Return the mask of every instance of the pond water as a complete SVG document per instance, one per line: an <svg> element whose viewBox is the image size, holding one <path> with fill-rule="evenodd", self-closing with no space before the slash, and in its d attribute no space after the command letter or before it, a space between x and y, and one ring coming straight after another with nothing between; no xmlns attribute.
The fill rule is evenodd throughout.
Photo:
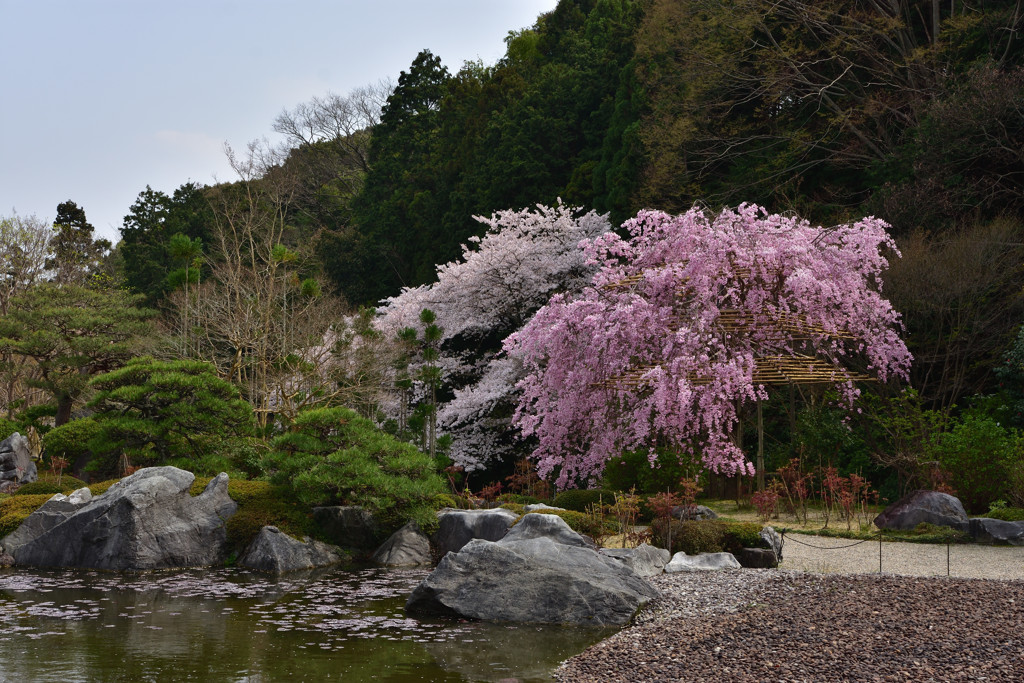
<svg viewBox="0 0 1024 683"><path fill-rule="evenodd" d="M124 574L84 571L0 570L0 681L278 681L282 680L407 681L548 681L558 663L608 635L608 631L456 621L427 621L406 616L403 609L407 596L426 574L425 570L338 570L275 578L239 569L223 569Z"/></svg>

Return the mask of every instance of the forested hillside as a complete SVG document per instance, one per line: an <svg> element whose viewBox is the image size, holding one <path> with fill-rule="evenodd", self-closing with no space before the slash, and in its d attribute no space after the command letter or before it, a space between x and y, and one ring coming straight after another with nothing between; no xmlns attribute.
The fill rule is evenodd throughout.
<svg viewBox="0 0 1024 683"><path fill-rule="evenodd" d="M106 292L130 290L132 310L157 326L137 348L163 357L207 361L254 408L256 433L267 439L309 407L345 405L426 449L446 452L462 465L503 475L533 444L515 441L511 420L520 373L501 352L503 338L521 328L552 294L578 293L594 271L575 248L647 208L680 214L697 204L713 212L746 202L829 226L873 215L887 222L902 257L891 253L883 293L900 314L913 361L908 384L876 385L867 392L854 438L822 392L781 393L768 401L769 450L776 466L805 451L842 455L842 466L882 480L925 481L924 451L941 452L936 435L968 429L1024 427L1021 416L1024 286L1024 7L1019 0L731 0L564 0L528 28L509 27L505 55L496 63L449 64L426 48L393 81L289 104L268 127L283 137L282 147L260 142L228 154L237 179L212 186L185 183L170 195L146 187L128 210L117 247L92 242L84 215L59 215L53 236L42 226L6 220L4 238L13 243L33 237L58 248L11 281L2 306L62 269L106 275ZM88 399L87 378L118 365L113 361L63 369L60 382L36 376L9 324L0 343L6 364L7 417L32 422L34 405L60 404L60 422ZM85 263L75 263L59 246L78 234L93 251Z"/></svg>

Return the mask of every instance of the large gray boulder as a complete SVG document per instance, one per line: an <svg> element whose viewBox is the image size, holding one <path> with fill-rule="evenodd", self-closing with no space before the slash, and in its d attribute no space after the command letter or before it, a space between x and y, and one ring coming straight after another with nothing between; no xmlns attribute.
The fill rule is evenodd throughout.
<svg viewBox="0 0 1024 683"><path fill-rule="evenodd" d="M911 530L923 523L949 527L963 531L968 531L969 520L961 502L951 495L934 491L918 490L902 498L885 509L874 521L875 526L880 529Z"/></svg>
<svg viewBox="0 0 1024 683"><path fill-rule="evenodd" d="M741 565L731 553L724 552L714 553L702 553L692 556L682 552L677 552L665 567L665 572L669 573L724 570L729 569L740 569Z"/></svg>
<svg viewBox="0 0 1024 683"><path fill-rule="evenodd" d="M347 559L336 549L324 543L307 538L302 541L296 539L282 532L275 526L264 526L253 541L238 560L239 565L259 571L277 574L329 566L343 562Z"/></svg>
<svg viewBox="0 0 1024 683"><path fill-rule="evenodd" d="M76 567L109 570L144 570L215 565L225 561L226 521L238 509L227 493L228 476L224 472L214 478L200 495L194 497L188 492L195 478L192 473L169 466L142 469L120 481L103 494L81 504L68 516L11 552L17 564L48 567Z"/></svg>
<svg viewBox="0 0 1024 683"><path fill-rule="evenodd" d="M495 541L502 539L519 516L515 513L502 508L475 510L464 510L447 508L438 512L439 528L431 539L439 557L443 557L447 552L458 552L470 541L475 539Z"/></svg>
<svg viewBox="0 0 1024 683"><path fill-rule="evenodd" d="M548 515L531 514L526 516L516 528L522 527L514 537L512 533L497 542L473 539L457 552L447 553L433 572L416 588L405 607L410 613L499 621L580 625L598 627L622 626L629 622L646 603L659 596L657 591L620 561L601 554L579 536L571 543L560 543L537 532L562 525L556 538L571 539L572 531L561 519Z"/></svg>
<svg viewBox="0 0 1024 683"><path fill-rule="evenodd" d="M0 442L0 483L15 484L22 484L37 481L37 468L31 457L31 453L27 438L16 432Z"/></svg>
<svg viewBox="0 0 1024 683"><path fill-rule="evenodd" d="M702 505L684 506L683 505L673 507L670 514L676 519L683 521L689 520L700 521L717 519L718 515L712 510L706 506Z"/></svg>
<svg viewBox="0 0 1024 683"><path fill-rule="evenodd" d="M644 577L654 576L663 573L665 565L669 562L671 555L668 550L652 546L645 543L633 549L601 549L601 553L622 562L639 576Z"/></svg>
<svg viewBox="0 0 1024 683"><path fill-rule="evenodd" d="M329 540L340 547L370 551L377 548L384 536L376 518L365 508L358 506L326 506L313 508L314 519Z"/></svg>
<svg viewBox="0 0 1024 683"><path fill-rule="evenodd" d="M390 536L372 556L372 561L383 566L391 566L395 567L429 565L432 561L429 539L420 529L416 522L409 522Z"/></svg>
<svg viewBox="0 0 1024 683"><path fill-rule="evenodd" d="M990 543L1005 543L1016 546L1024 546L1024 522L1014 522L988 518L974 518L969 520L969 534L975 541Z"/></svg>
<svg viewBox="0 0 1024 683"><path fill-rule="evenodd" d="M14 554L15 550L39 537L65 521L92 499L92 495L88 488L84 488L75 491L69 497L62 494L56 494L26 518L20 526L2 540L3 546L9 554Z"/></svg>
<svg viewBox="0 0 1024 683"><path fill-rule="evenodd" d="M556 515L545 513L531 513L523 516L519 522L510 528L501 540L506 541L521 541L536 538L548 538L558 544L593 548L597 547L592 540L571 529L566 522Z"/></svg>

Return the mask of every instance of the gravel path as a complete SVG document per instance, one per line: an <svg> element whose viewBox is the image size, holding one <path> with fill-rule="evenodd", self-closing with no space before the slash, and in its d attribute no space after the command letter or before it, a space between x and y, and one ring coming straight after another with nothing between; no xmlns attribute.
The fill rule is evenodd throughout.
<svg viewBox="0 0 1024 683"><path fill-rule="evenodd" d="M784 566L827 571L751 570L662 575L651 579L663 596L640 615L635 624L564 663L554 675L559 682L638 681L1024 681L1024 580L1024 568L1024 549L953 545L950 552L951 579L946 577L946 546L885 542L882 549L884 575L878 575L878 544L873 542L831 552L799 545L787 536ZM801 541L821 547L850 546L850 540L800 536Z"/></svg>
<svg viewBox="0 0 1024 683"><path fill-rule="evenodd" d="M784 537L783 562L780 568L830 574L867 574L879 572L879 545L877 541L858 542L847 539L812 536L801 534L788 534ZM1024 580L1024 547L1013 547L967 544L948 546L949 576L964 578ZM947 546L904 542L882 542L881 547L882 573L909 576L947 576Z"/></svg>

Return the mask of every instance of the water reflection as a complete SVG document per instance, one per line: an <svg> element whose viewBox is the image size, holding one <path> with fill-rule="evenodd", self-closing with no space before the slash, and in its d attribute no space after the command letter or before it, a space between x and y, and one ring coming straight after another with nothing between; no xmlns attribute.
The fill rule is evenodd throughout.
<svg viewBox="0 0 1024 683"><path fill-rule="evenodd" d="M0 680L39 681L153 680L256 681L294 680L465 681L547 681L556 664L608 634L590 630L412 619L403 613L404 600L425 574L426 570L341 570L273 578L239 569L218 569L128 574L74 571L0 570Z"/></svg>

